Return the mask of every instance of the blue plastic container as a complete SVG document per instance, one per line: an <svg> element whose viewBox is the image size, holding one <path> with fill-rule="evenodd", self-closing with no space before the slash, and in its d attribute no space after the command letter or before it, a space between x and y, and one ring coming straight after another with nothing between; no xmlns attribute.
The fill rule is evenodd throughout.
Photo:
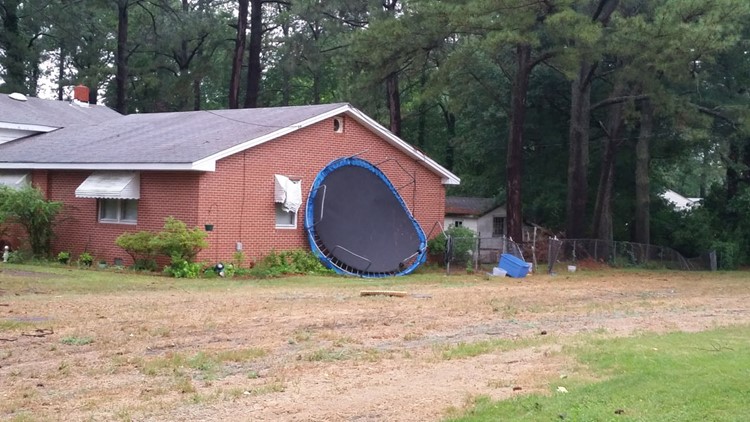
<svg viewBox="0 0 750 422"><path fill-rule="evenodd" d="M508 254L502 254L500 258L498 267L506 271L508 276L516 278L522 278L526 276L531 266L532 265L512 255Z"/></svg>

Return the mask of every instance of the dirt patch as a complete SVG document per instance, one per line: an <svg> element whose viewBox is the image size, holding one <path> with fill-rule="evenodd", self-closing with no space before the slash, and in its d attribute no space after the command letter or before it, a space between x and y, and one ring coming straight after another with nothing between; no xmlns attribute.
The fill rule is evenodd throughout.
<svg viewBox="0 0 750 422"><path fill-rule="evenodd" d="M410 285L408 297L360 297L360 288L307 286L280 287L251 285L229 291L148 291L101 295L28 296L8 297L0 311L0 322L24 321L24 327L0 330L0 337L15 340L0 343L0 418L27 414L40 419L111 420L408 421L440 420L452 409L461 409L479 394L498 399L549 389L550 381L580 368L561 352L561 345L580 333L620 337L643 331L698 331L725 325L750 322L750 287L737 279L724 280L716 276L681 273L615 273L599 278L579 272L556 276L533 276L519 281L508 279L455 278L436 275L434 283ZM477 354L448 353L463 346L495 345ZM54 328L54 334L38 338L19 335L35 328Z"/></svg>

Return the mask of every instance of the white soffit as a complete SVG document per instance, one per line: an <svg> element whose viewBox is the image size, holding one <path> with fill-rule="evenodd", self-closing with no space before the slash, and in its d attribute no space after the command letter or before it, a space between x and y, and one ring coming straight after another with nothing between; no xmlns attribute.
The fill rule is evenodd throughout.
<svg viewBox="0 0 750 422"><path fill-rule="evenodd" d="M21 189L30 185L31 180L29 172L0 172L0 185L4 185L14 189Z"/></svg>
<svg viewBox="0 0 750 422"><path fill-rule="evenodd" d="M132 199L140 199L140 180L138 172L98 171L91 174L75 191L75 196L81 198Z"/></svg>

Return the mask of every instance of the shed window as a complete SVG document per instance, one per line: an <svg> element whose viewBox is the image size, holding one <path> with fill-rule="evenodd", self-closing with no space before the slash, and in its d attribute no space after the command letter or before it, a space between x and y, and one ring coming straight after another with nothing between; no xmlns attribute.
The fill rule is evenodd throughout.
<svg viewBox="0 0 750 422"><path fill-rule="evenodd" d="M463 221L459 220L457 220L454 222L454 226L457 227L462 227L463 225Z"/></svg>
<svg viewBox="0 0 750 422"><path fill-rule="evenodd" d="M493 217L493 232L492 236L495 237L501 237L504 235L505 231L505 218L503 217Z"/></svg>

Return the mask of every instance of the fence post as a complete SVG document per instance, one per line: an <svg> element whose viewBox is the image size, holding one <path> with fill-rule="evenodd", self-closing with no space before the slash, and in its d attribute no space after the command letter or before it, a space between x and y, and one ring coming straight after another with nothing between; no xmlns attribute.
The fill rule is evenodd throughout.
<svg viewBox="0 0 750 422"><path fill-rule="evenodd" d="M717 255L716 250L712 250L709 254L710 264L710 270L713 271L717 271Z"/></svg>

